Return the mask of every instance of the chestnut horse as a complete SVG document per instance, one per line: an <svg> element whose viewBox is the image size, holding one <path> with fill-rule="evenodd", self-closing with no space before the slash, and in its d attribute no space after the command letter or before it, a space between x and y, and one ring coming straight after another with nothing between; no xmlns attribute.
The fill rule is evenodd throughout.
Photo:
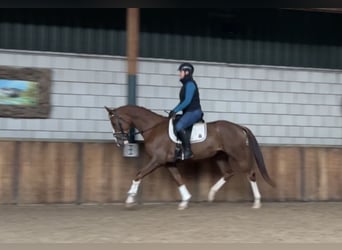
<svg viewBox="0 0 342 250"><path fill-rule="evenodd" d="M261 205L261 196L256 181L256 177L255 173L257 165L260 172L266 182L274 187L275 183L272 181L267 172L259 145L253 133L247 128L228 121L221 120L207 123L207 138L202 142L194 143L191 145L194 156L189 160L199 160L208 158L212 158L220 168L222 176L211 188L208 195L208 200L213 201L216 193L235 173L245 173L249 180L254 198L253 208L259 208ZM143 107L131 105L127 105L117 108L106 108L113 130L114 139L117 145L122 146L128 142L128 136L130 128L136 128L144 139L145 150L150 159L148 163L137 174L130 187L126 201L126 206L130 207L136 204L136 195L142 179L156 169L162 166L166 167L177 184L182 200L178 207L179 209L183 209L187 208L191 195L187 189L183 181L179 171L174 163L175 149L176 145L170 138L168 133L169 119L153 112Z"/></svg>

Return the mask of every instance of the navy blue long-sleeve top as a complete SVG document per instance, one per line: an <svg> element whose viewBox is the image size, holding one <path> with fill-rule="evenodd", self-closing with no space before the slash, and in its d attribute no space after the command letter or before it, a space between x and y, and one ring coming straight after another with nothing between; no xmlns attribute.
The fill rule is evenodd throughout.
<svg viewBox="0 0 342 250"><path fill-rule="evenodd" d="M185 109L190 105L193 98L195 94L196 88L196 86L194 82L192 81L188 81L185 85L185 96L183 100L181 100L181 102L172 110L176 113Z"/></svg>

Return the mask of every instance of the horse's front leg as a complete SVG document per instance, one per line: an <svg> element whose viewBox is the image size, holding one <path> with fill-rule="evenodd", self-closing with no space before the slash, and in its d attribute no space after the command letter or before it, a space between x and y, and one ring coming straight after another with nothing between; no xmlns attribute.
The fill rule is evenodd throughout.
<svg viewBox="0 0 342 250"><path fill-rule="evenodd" d="M179 171L177 167L175 166L167 166L167 168L171 174L175 182L177 183L178 187L182 200L178 207L179 210L183 210L187 208L191 197L191 195L187 189L183 181Z"/></svg>
<svg viewBox="0 0 342 250"><path fill-rule="evenodd" d="M135 205L136 205L136 197L138 192L139 186L141 182L144 177L152 172L161 165L155 160L157 159L151 159L150 162L137 173L136 177L132 182L132 184L128 192L128 194L127 198L125 202L126 203L126 207L131 207Z"/></svg>
<svg viewBox="0 0 342 250"><path fill-rule="evenodd" d="M136 198L141 180L136 181L134 180L133 179L132 184L128 192L127 193L127 198L125 202L126 206L127 207L129 208L134 206L135 204L136 206Z"/></svg>

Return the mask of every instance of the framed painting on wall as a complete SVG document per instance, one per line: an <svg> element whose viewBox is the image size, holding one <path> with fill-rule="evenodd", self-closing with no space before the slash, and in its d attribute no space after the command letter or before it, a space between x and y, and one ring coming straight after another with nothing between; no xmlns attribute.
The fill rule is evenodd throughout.
<svg viewBox="0 0 342 250"><path fill-rule="evenodd" d="M51 78L51 69L33 68L21 68L4 66L0 66L0 117L27 118L48 118L50 110L50 100Z"/></svg>

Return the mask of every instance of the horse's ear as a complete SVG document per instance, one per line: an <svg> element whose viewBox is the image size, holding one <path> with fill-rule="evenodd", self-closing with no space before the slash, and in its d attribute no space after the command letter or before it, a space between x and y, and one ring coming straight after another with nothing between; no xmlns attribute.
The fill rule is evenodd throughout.
<svg viewBox="0 0 342 250"><path fill-rule="evenodd" d="M109 108L106 106L104 106L106 110L107 110L109 114L111 114L113 110Z"/></svg>

